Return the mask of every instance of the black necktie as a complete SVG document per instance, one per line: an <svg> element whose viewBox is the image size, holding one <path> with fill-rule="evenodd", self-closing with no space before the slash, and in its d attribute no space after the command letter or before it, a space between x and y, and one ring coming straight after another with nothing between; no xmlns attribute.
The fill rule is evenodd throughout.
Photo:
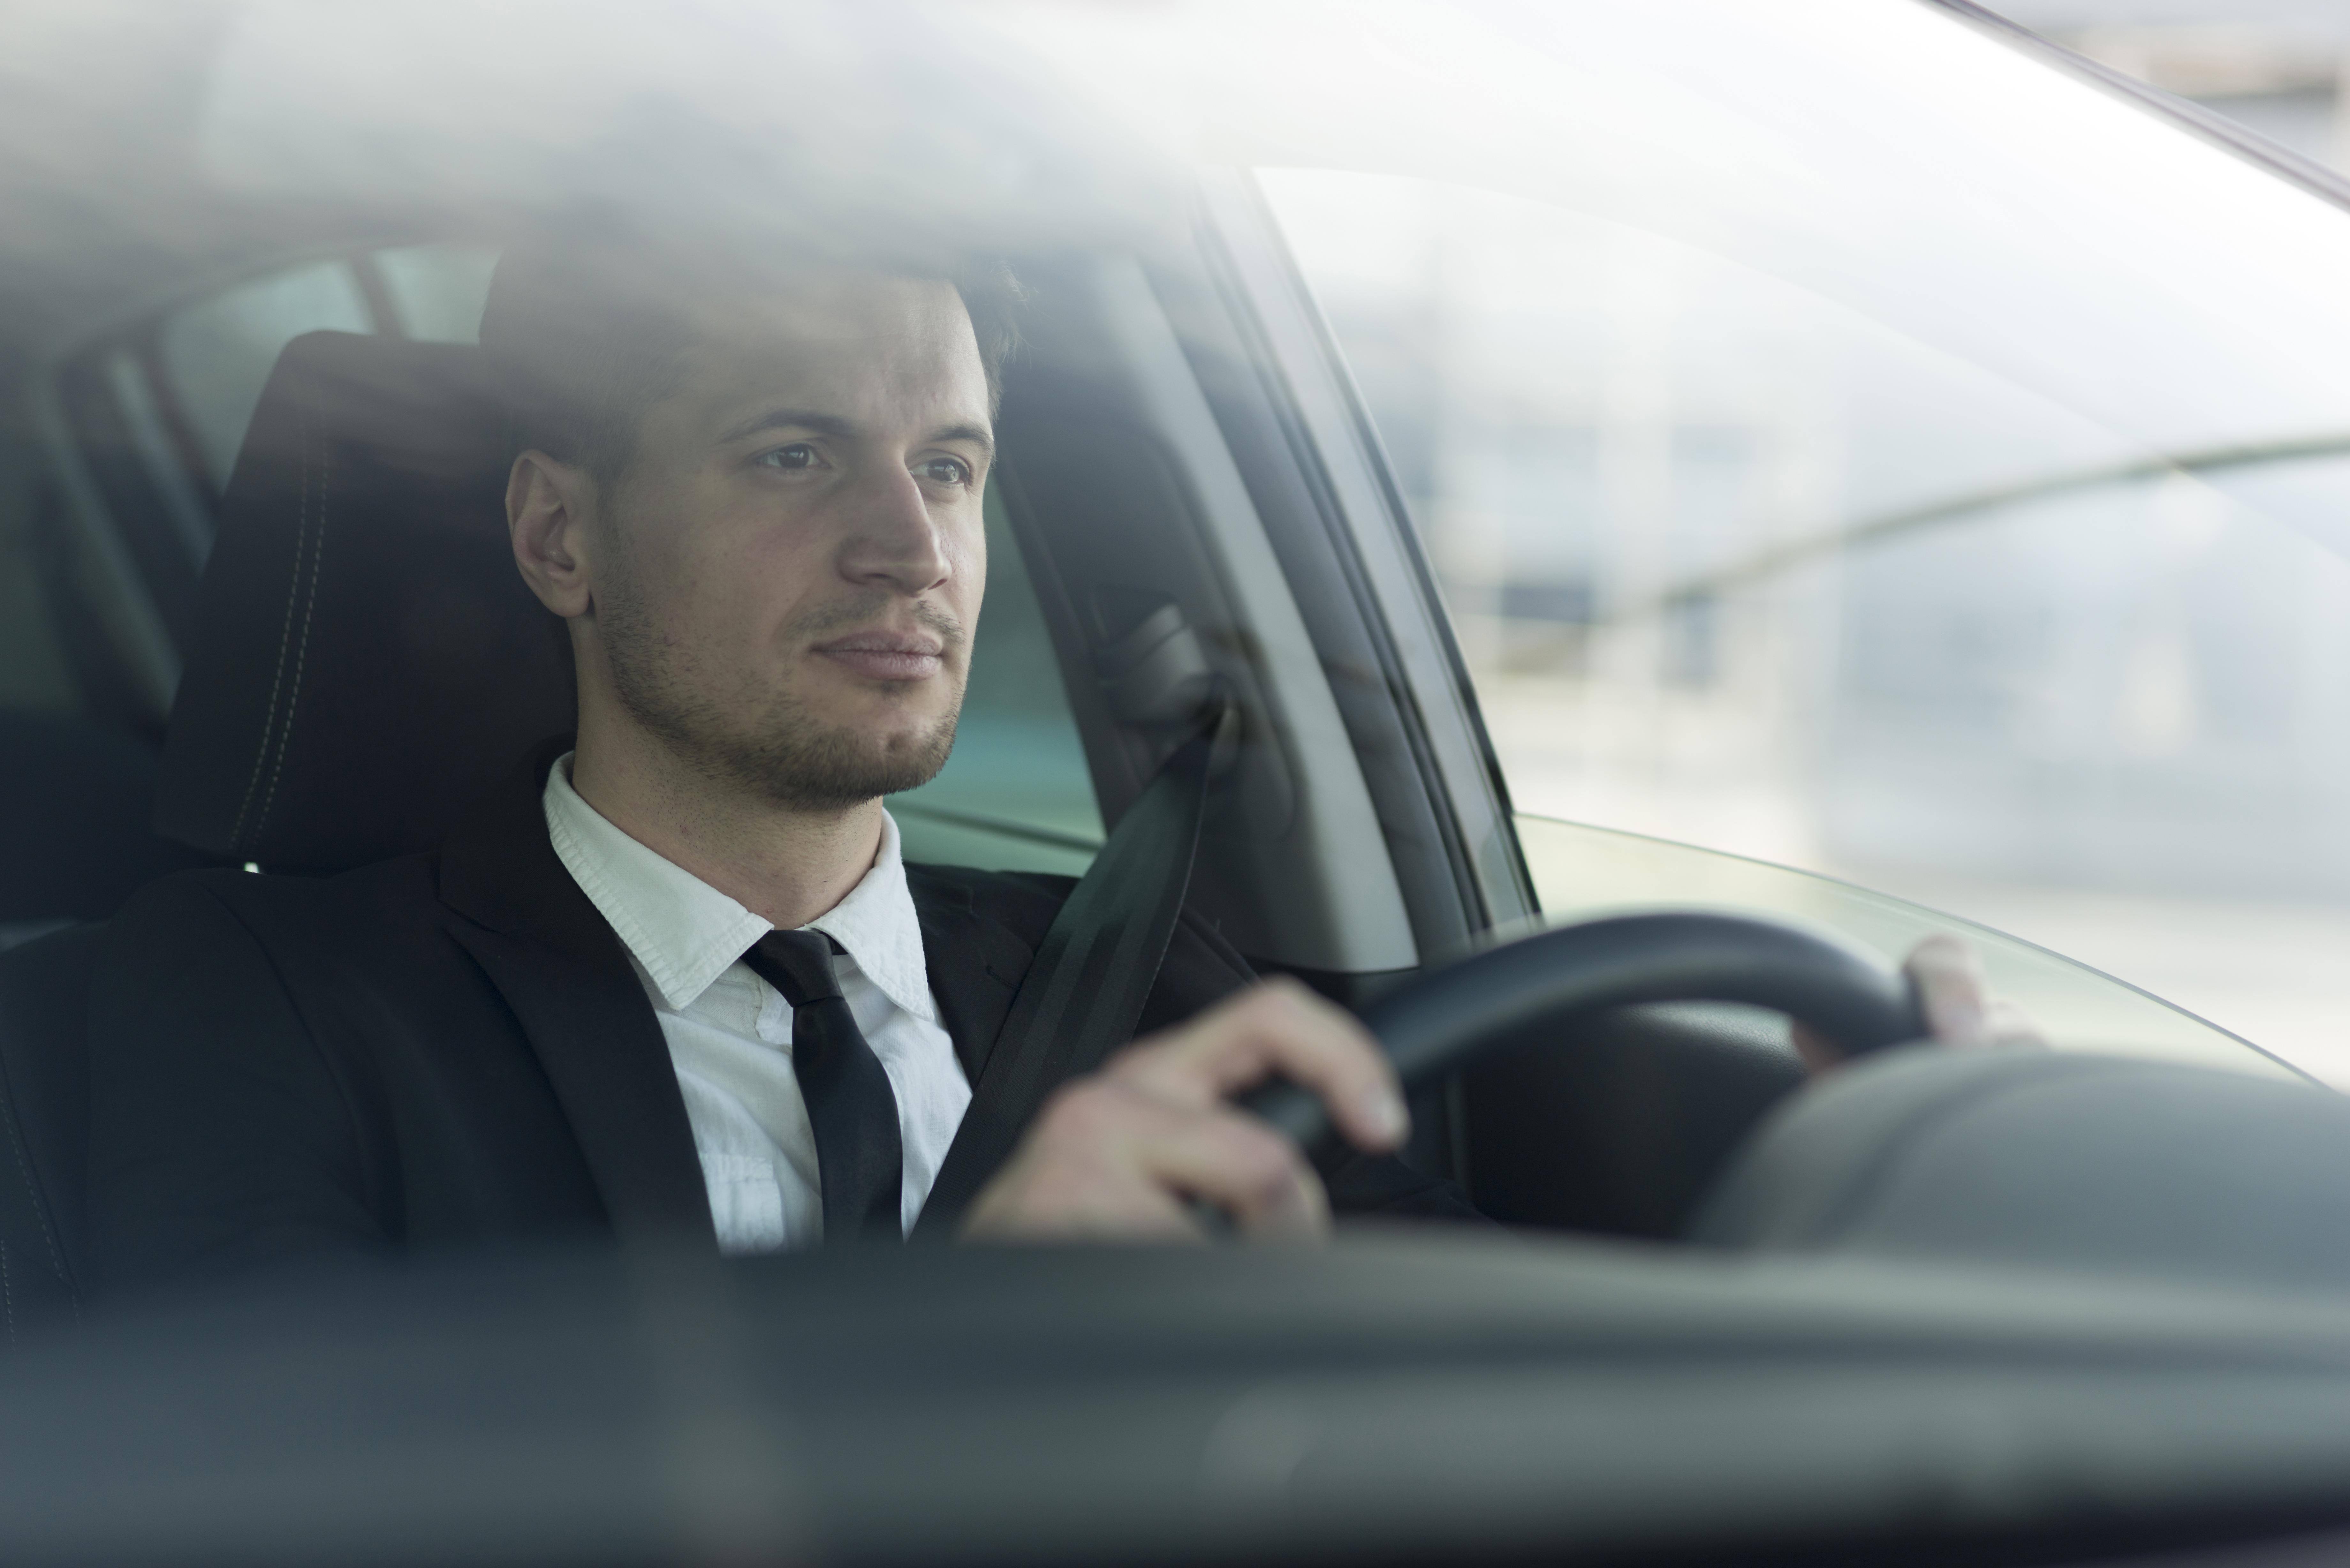
<svg viewBox="0 0 2350 1568"><path fill-rule="evenodd" d="M744 954L744 961L793 1005L793 1063L816 1138L826 1242L868 1240L902 1241L901 1200L902 1155L897 1105L889 1079L842 997L833 962L838 945L819 931L774 930Z"/></svg>

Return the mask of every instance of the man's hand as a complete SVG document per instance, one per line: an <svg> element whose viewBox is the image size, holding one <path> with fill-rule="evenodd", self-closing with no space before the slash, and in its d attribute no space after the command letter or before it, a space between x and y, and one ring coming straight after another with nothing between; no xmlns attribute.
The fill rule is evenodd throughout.
<svg viewBox="0 0 2350 1568"><path fill-rule="evenodd" d="M1293 981L1278 979L1253 985L1190 1022L1129 1046L1097 1073L1066 1085L1048 1102L1011 1158L975 1200L962 1232L969 1240L1201 1240L1188 1203L1201 1199L1229 1213L1241 1234L1251 1239L1314 1240L1327 1235L1327 1195L1297 1147L1274 1128L1228 1104L1231 1097L1277 1074L1318 1095L1347 1141L1370 1153L1394 1150L1409 1127L1399 1086L1382 1052L1354 1019Z"/></svg>
<svg viewBox="0 0 2350 1568"><path fill-rule="evenodd" d="M2036 1025L2016 1005L1991 996L1979 955L1971 946L1955 937L1938 935L1923 940L1906 960L1903 970L1916 988L1932 1042L1964 1048L2001 1045L2045 1046ZM1795 1045L1808 1070L1815 1075L1839 1066L1846 1057L1832 1043L1799 1023L1793 1030Z"/></svg>

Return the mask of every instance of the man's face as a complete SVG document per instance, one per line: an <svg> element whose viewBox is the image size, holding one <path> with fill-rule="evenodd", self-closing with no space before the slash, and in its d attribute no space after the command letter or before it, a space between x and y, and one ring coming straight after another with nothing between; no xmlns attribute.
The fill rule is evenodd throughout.
<svg viewBox="0 0 2350 1568"><path fill-rule="evenodd" d="M797 278L787 291L700 308L697 340L671 389L645 414L632 458L599 508L594 531L594 627L621 705L691 764L799 807L840 806L913 785L935 774L951 747L985 578L982 493L993 452L986 377L959 295L948 283L844 274Z"/></svg>

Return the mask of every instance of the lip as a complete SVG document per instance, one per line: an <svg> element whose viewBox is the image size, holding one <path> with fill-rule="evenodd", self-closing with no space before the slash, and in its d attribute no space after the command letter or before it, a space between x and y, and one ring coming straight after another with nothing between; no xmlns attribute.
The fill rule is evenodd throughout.
<svg viewBox="0 0 2350 1568"><path fill-rule="evenodd" d="M938 638L930 634L870 631L855 633L817 645L812 651L869 679L913 682L937 674L943 662L944 643Z"/></svg>

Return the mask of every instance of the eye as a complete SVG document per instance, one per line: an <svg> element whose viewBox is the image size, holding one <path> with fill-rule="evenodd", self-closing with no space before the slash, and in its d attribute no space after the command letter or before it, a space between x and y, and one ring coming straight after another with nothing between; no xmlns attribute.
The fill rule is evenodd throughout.
<svg viewBox="0 0 2350 1568"><path fill-rule="evenodd" d="M966 485L972 482L972 469L961 460L948 455L923 460L914 467L916 477L941 483Z"/></svg>
<svg viewBox="0 0 2350 1568"><path fill-rule="evenodd" d="M806 443L792 443L761 452L754 460L758 464L784 470L803 470L817 465L817 456L814 448Z"/></svg>

